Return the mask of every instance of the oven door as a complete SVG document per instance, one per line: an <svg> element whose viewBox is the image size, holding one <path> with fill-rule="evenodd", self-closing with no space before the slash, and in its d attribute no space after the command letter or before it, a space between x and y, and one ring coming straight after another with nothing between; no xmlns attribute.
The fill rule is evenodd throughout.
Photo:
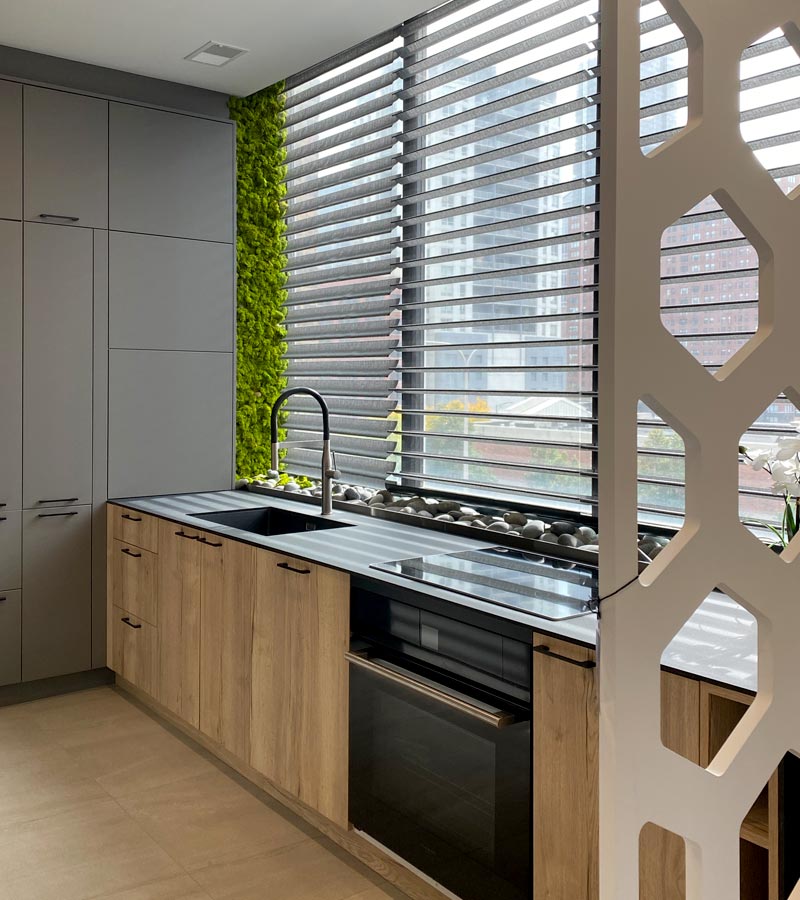
<svg viewBox="0 0 800 900"><path fill-rule="evenodd" d="M486 702L390 660L348 653L351 664L350 763L350 819L357 828L464 900L531 900L531 742L530 709L512 702Z"/></svg>

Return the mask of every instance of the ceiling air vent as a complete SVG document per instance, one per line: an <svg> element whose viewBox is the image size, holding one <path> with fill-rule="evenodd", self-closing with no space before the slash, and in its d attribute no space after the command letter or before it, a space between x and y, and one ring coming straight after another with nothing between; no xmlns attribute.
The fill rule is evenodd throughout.
<svg viewBox="0 0 800 900"><path fill-rule="evenodd" d="M248 52L246 49L220 43L214 41L210 41L205 44L185 57L188 60L204 64L216 66L222 66Z"/></svg>

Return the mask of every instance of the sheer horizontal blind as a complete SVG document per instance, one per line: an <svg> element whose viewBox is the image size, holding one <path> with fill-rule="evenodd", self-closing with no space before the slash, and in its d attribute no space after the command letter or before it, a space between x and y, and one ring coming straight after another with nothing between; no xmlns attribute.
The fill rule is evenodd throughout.
<svg viewBox="0 0 800 900"><path fill-rule="evenodd" d="M665 328L713 375L757 332L759 318L759 262L757 252L739 227L713 196L707 197L664 232L662 239L661 315ZM772 31L741 54L741 131L756 155L786 194L800 185L800 58L782 30ZM685 38L657 0L641 0L641 140L643 151L649 154L682 130L687 120L687 54ZM640 510L642 520L679 525L684 513L683 440L653 411L641 404L639 427ZM775 521L781 514L780 500L770 493L767 478L742 466L740 483L740 512L747 522ZM800 414L784 396L779 396L741 441L757 449L794 430L793 422Z"/></svg>
<svg viewBox="0 0 800 900"><path fill-rule="evenodd" d="M400 100L402 55L400 37L395 31L383 34L288 81L286 94L287 196L287 374L289 387L304 386L316 389L326 398L332 413L332 444L341 476L365 484L383 484L393 463L396 393L398 356L399 208ZM287 423L292 441L321 439L321 418L315 402L296 396L289 401ZM320 475L320 453L311 449L290 449L285 466L294 474Z"/></svg>
<svg viewBox="0 0 800 900"><path fill-rule="evenodd" d="M595 494L595 362L597 291L598 76L597 0L482 0L475 2L452 1L404 25L402 252L402 455L397 477L404 484L590 511Z"/></svg>

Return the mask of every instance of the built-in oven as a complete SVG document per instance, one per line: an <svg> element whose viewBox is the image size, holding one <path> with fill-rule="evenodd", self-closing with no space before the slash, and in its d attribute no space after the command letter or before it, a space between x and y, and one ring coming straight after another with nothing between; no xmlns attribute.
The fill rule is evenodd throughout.
<svg viewBox="0 0 800 900"><path fill-rule="evenodd" d="M350 818L354 826L463 900L528 900L531 896L531 641L487 630L483 623L465 622L414 605L412 595L389 597L383 590L360 587L353 592L350 662Z"/></svg>

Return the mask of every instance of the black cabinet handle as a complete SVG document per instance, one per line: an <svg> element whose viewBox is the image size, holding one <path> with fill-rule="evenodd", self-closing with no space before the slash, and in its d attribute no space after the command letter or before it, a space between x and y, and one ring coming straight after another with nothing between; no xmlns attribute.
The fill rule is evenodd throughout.
<svg viewBox="0 0 800 900"><path fill-rule="evenodd" d="M0 596L0 602L3 602L7 600L7 597L5 596Z"/></svg>
<svg viewBox="0 0 800 900"><path fill-rule="evenodd" d="M213 542L203 537L199 537L198 540L202 543L208 546L218 548L223 546L223 542Z"/></svg>
<svg viewBox="0 0 800 900"><path fill-rule="evenodd" d="M7 520L8 517L4 516L0 516L0 522L8 521Z"/></svg>
<svg viewBox="0 0 800 900"><path fill-rule="evenodd" d="M0 503L0 508L8 506L7 505L7 503L3 502Z"/></svg>
<svg viewBox="0 0 800 900"><path fill-rule="evenodd" d="M296 568L285 562L276 564L278 567L298 574L302 574L306 575L311 573L311 569L302 569Z"/></svg>
<svg viewBox="0 0 800 900"><path fill-rule="evenodd" d="M134 522L141 522L143 518L134 516L126 513L121 515L121 518Z"/></svg>
<svg viewBox="0 0 800 900"><path fill-rule="evenodd" d="M76 502L80 499L77 497L71 497L69 498L45 499L41 499L36 502L42 504L53 504L58 503L62 504Z"/></svg>
<svg viewBox="0 0 800 900"><path fill-rule="evenodd" d="M583 661L577 660L571 658L552 651L550 647L546 645L538 645L533 648L534 652L540 653L554 659L565 662L580 668L589 669L596 668L596 662L592 660L587 660Z"/></svg>
<svg viewBox="0 0 800 900"><path fill-rule="evenodd" d="M132 623L129 617L122 617L121 621L126 624L130 627L136 629L141 629L142 627L141 623L136 624Z"/></svg>
<svg viewBox="0 0 800 900"><path fill-rule="evenodd" d="M49 513L41 513L37 514L37 518L63 517L77 516L79 512L75 511L69 511L71 512Z"/></svg>
<svg viewBox="0 0 800 900"><path fill-rule="evenodd" d="M75 222L79 222L79 217L66 215L43 213L38 214L38 218L43 219L56 219L66 221Z"/></svg>
<svg viewBox="0 0 800 900"><path fill-rule="evenodd" d="M122 548L121 552L135 558L139 558L143 555L140 553L136 553L127 548Z"/></svg>
<svg viewBox="0 0 800 900"><path fill-rule="evenodd" d="M177 532L176 530L175 535L186 539L195 540L199 541L200 539L199 535L191 535L187 534L182 530Z"/></svg>

